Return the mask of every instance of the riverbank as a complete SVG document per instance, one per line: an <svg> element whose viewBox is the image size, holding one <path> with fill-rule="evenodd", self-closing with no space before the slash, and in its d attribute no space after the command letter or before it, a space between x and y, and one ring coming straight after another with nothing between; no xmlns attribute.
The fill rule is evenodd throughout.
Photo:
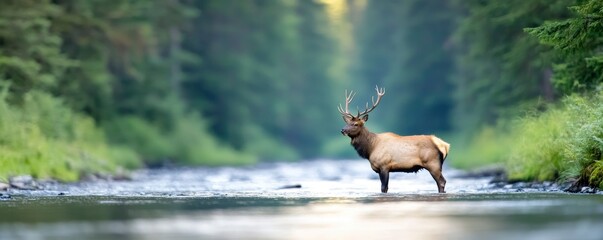
<svg viewBox="0 0 603 240"><path fill-rule="evenodd" d="M126 117L105 121L105 125L100 125L91 117L73 110L60 99L50 94L38 91L32 91L24 94L21 104L17 105L11 103L14 97L9 94L9 88L0 84L0 160L0 182L6 182L13 176L29 175L37 179L56 179L60 181L71 182L77 181L92 175L119 175L127 170L152 165L158 166L166 163L188 165L237 165L252 164L257 160L254 156L229 148L207 133L205 122L195 114L189 114L177 109L173 110L174 125L169 130L159 129L143 119Z"/></svg>
<svg viewBox="0 0 603 240"><path fill-rule="evenodd" d="M546 111L535 111L513 121L501 122L496 127L485 127L468 142L459 143L454 154L455 159L450 163L460 168L472 168L494 164L500 164L508 175L509 181L538 181L573 182L570 191L578 192L585 187L603 189L603 113L603 94L598 94L594 96L581 96L577 95L566 97L561 104L545 106Z"/></svg>

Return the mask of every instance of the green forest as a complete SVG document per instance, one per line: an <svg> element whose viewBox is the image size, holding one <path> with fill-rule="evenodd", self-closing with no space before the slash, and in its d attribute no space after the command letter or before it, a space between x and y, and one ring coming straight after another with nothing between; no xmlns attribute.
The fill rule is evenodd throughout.
<svg viewBox="0 0 603 240"><path fill-rule="evenodd" d="M390 131L403 135L437 134L452 144L448 163L457 168L470 169L493 165L504 167L512 179L532 181L575 179L583 185L603 188L603 19L603 2L598 0L507 0L503 1L459 0L446 1L426 0L384 1L370 0L134 0L3 0L0 4L0 180L22 174L73 182L90 173L114 173L142 167L157 167L169 165L241 165L267 161L292 161L321 158L357 158L347 139L339 134L343 122L337 110L346 89L358 92L355 103L362 108L373 94L375 85L386 88L387 94L368 122L368 128L375 132Z"/></svg>

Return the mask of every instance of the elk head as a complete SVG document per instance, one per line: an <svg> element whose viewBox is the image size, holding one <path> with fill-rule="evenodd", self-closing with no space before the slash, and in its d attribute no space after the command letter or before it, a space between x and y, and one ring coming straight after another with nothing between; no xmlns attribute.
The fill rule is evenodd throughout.
<svg viewBox="0 0 603 240"><path fill-rule="evenodd" d="M345 93L346 97L345 110L340 104L338 107L339 112L341 113L346 125L341 131L342 134L353 138L357 136L361 133L364 128L364 124L368 119L368 114L376 108L384 94L385 94L385 90L382 88L380 89L376 86L375 90L377 91L377 99L375 102L374 97L371 97L372 107L369 108L368 101L366 104L366 109L362 112L358 111L357 115L355 116L349 113L349 105L353 99L356 94L352 91Z"/></svg>

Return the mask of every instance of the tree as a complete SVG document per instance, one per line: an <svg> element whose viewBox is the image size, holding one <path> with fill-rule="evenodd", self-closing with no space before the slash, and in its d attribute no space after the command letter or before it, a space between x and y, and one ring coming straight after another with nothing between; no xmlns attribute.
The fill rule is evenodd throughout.
<svg viewBox="0 0 603 240"><path fill-rule="evenodd" d="M202 12L193 21L192 28L186 29L183 49L199 55L202 61L183 63L184 68L183 91L188 103L208 117L214 134L238 149L254 152L264 158L272 159L316 156L331 126L327 116L332 113L329 90L331 85L328 75L328 65L331 59L330 42L325 29L321 24L324 19L323 6L315 2L277 1L216 1L197 1L193 5Z"/></svg>
<svg viewBox="0 0 603 240"><path fill-rule="evenodd" d="M61 39L59 35L51 31L52 23L51 19L61 14L61 9L46 1L12 0L3 2L0 12L0 80L10 86L12 101L21 102L23 95L33 89L47 91L56 85L58 80L62 78L65 69L73 63L61 52Z"/></svg>
<svg viewBox="0 0 603 240"><path fill-rule="evenodd" d="M580 92L591 91L601 89L603 81L603 54L600 47L603 46L603 2L595 0L589 0L587 1L581 1L581 4L570 8L576 14L569 19L553 21L548 21L540 26L533 28L527 28L526 31L532 35L536 36L542 44L552 46L557 54L559 59L554 67L554 79L555 85L562 93Z"/></svg>
<svg viewBox="0 0 603 240"><path fill-rule="evenodd" d="M554 99L554 93L550 79L551 75L551 62L547 47L543 46L523 32L524 28L538 26L546 20L561 18L568 15L567 8L574 0L552 1L543 0L533 1L512 0L508 1L474 1L458 1L455 5L461 14L458 20L459 24L454 34L454 41L457 69L454 77L455 87L455 100L457 104L454 113L455 124L460 130L480 129L475 127L485 124L494 124L498 119L513 116L520 105L533 103L540 99L547 101Z"/></svg>
<svg viewBox="0 0 603 240"><path fill-rule="evenodd" d="M292 50L283 59L288 59L285 66L286 72L284 81L287 87L282 97L287 103L286 117L282 121L282 133L277 134L282 136L284 141L295 148L303 158L312 158L319 157L326 141L335 135L340 126L338 113L335 109L336 101L340 96L333 95L335 83L329 73L329 68L336 57L334 47L333 40L325 23L327 19L323 5L312 1L298 1L295 6L294 12L296 20L294 36L292 40Z"/></svg>
<svg viewBox="0 0 603 240"><path fill-rule="evenodd" d="M370 83L362 90L374 95L368 90L373 88L377 84L386 87L389 97L375 116L384 120L388 129L406 134L429 133L436 131L451 131L449 117L452 104L450 76L452 69L452 58L446 45L453 27L453 12L447 4L439 1L406 1L402 2L384 1L369 1L363 17L363 23L360 29L361 44L360 57L360 81Z"/></svg>

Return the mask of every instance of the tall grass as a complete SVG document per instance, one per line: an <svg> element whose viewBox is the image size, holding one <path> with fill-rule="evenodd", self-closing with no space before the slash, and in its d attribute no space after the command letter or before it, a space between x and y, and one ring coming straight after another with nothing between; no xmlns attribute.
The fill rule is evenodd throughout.
<svg viewBox="0 0 603 240"><path fill-rule="evenodd" d="M601 163L603 150L603 93L588 97L582 96L572 96L565 98L561 105L542 114L524 119L519 122L519 128L514 132L514 136L524 138L514 145L515 149L512 153L508 162L510 177L527 180L558 180L579 179L589 185L595 187L603 188L603 168Z"/></svg>
<svg viewBox="0 0 603 240"><path fill-rule="evenodd" d="M568 127L568 122L572 121L573 114L568 112L565 108L556 108L554 107L543 113L530 115L513 122L513 126L507 137L511 140L509 146L510 148L506 157L506 167L508 174L511 179L525 180L536 180L541 181L558 179L571 165L568 160L564 155L564 150L567 146L567 142L571 136Z"/></svg>
<svg viewBox="0 0 603 240"><path fill-rule="evenodd" d="M597 186L603 190L603 92L595 96L590 98L573 97L566 99L567 110L573 113L573 121L568 122L568 127L570 130L570 138L565 149L564 154L571 163L571 167L567 173L570 176L579 176L591 186Z"/></svg>
<svg viewBox="0 0 603 240"><path fill-rule="evenodd" d="M37 178L53 178L65 181L73 181L79 179L82 174L89 172L113 172L123 166L128 167L135 167L140 164L137 155L128 149L107 145L103 132L97 128L91 119L73 112L58 99L41 92L33 91L25 95L22 106L16 107L7 103L7 87L0 94L0 180L6 181L7 177L23 174L29 174Z"/></svg>
<svg viewBox="0 0 603 240"><path fill-rule="evenodd" d="M544 112L530 114L507 124L502 124L496 127L484 128L481 133L475 136L467 148L460 148L459 159L451 162L455 166L460 167L477 166L487 164L504 164L510 179L531 181L580 179L590 186L603 188L603 94L598 94L594 96L573 96L567 97L557 106L553 106Z"/></svg>

